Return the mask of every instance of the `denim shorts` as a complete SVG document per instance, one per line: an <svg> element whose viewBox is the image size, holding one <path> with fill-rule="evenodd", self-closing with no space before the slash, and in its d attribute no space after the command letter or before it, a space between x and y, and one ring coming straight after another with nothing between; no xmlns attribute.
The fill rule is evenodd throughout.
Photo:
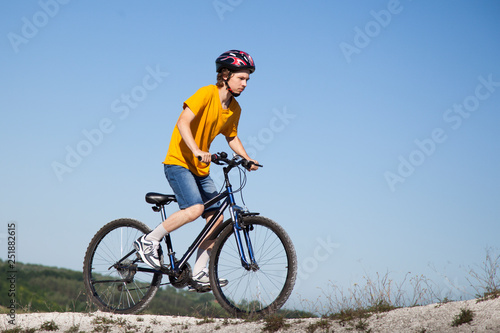
<svg viewBox="0 0 500 333"><path fill-rule="evenodd" d="M184 209L197 204L202 204L218 195L219 192L210 176L201 177L194 174L189 170L181 166L175 165L164 165L164 169L166 177L176 197L180 209ZM204 213L218 209L220 205L219 202L205 209Z"/></svg>

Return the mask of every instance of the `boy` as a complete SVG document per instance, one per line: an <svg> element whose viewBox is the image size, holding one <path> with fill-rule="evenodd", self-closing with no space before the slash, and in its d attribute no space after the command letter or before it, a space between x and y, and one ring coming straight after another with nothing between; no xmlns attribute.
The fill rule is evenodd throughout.
<svg viewBox="0 0 500 333"><path fill-rule="evenodd" d="M159 269L161 264L158 252L160 242L164 236L185 224L193 221L202 216L208 221L217 208L213 206L206 209L203 203L217 195L218 191L209 175L209 165L211 161L210 146L215 137L221 133L225 136L230 148L237 154L248 160L258 163L249 157L237 135L237 130L241 109L235 98L241 94L246 87L250 74L255 71L254 61L248 53L236 49L222 53L216 60L217 81L216 85L211 85L200 88L194 95L184 102L183 109L174 129L167 154L163 163L166 177L177 198L180 210L172 214L150 233L139 238L134 244L143 261L154 268ZM197 257L193 271L193 281L202 287L210 286L208 275L207 264L214 241L205 239L198 248ZM216 228L223 220L222 215L213 227ZM227 280L221 279L221 285L227 284ZM258 170L257 166L253 165L250 170Z"/></svg>

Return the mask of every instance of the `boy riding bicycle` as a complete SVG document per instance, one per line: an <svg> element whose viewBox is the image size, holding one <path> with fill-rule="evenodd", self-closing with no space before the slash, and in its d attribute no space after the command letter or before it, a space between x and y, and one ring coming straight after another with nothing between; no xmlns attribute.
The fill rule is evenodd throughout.
<svg viewBox="0 0 500 333"><path fill-rule="evenodd" d="M172 214L152 231L136 240L134 245L144 262L156 269L160 269L162 264L159 253L160 242L164 236L187 223L191 222L202 216L208 221L217 209L216 205L205 209L204 202L216 196L218 191L209 175L209 164L211 160L210 146L217 135L222 134L226 137L229 147L237 154L255 163L249 170L258 170L257 162L249 157L237 135L237 129L241 112L241 108L235 98L246 88L249 77L256 69L252 58L248 53L237 50L231 50L220 55L216 60L217 81L216 85L211 85L200 88L196 93L184 102L183 110L177 122L172 135L167 155L163 163L166 177L176 197L180 210ZM208 287L210 283L208 276L207 265L214 240L205 239L198 248L197 257L193 271L193 281L202 287ZM213 228L215 229L223 220L222 215ZM220 279L221 284L227 284L227 280Z"/></svg>

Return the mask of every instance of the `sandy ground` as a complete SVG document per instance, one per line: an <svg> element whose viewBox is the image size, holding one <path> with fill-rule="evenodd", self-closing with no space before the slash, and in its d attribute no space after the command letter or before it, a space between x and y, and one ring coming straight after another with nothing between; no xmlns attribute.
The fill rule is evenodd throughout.
<svg viewBox="0 0 500 333"><path fill-rule="evenodd" d="M286 327L281 328L278 332L384 332L399 333L410 332L414 333L447 332L500 332L500 298L479 302L475 300L397 309L386 313L374 314L369 318L361 322L357 320L350 322L342 323L337 320L323 320L318 318L285 320ZM236 319L214 319L204 320L199 318L153 315L118 315L100 312L93 313L45 313L15 314L15 325L9 323L10 317L6 315L0 315L0 330L18 329L10 331L22 332L28 329L34 329L38 332L57 327L54 331L61 332L208 332L243 332L247 333L260 332L270 332L265 327L270 324L264 320L253 322L247 322ZM455 327L451 325L456 316L461 313L463 308L473 311L474 315L472 322Z"/></svg>

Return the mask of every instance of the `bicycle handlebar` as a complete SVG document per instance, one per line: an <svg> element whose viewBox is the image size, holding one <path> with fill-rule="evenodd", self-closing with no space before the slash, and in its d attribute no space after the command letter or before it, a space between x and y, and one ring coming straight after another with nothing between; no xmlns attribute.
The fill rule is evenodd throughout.
<svg viewBox="0 0 500 333"><path fill-rule="evenodd" d="M212 154L211 157L211 161L216 164L221 165L221 161L229 166L234 167L241 165L246 169L248 170L253 166L251 165L255 165L259 167L263 167L263 166L252 161L244 159L244 158L238 155L235 155L232 159L228 159L228 154L224 152L218 152L220 153ZM202 160L200 156L198 156L198 160Z"/></svg>

